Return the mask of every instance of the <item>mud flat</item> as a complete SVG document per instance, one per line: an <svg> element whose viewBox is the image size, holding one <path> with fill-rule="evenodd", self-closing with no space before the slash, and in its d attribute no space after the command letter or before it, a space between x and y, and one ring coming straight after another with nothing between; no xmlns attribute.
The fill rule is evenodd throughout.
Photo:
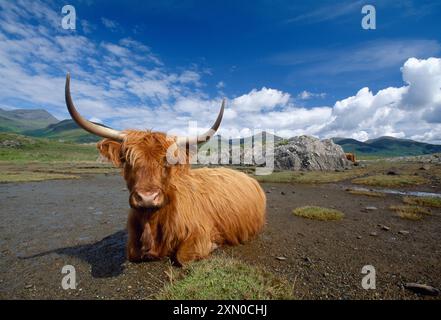
<svg viewBox="0 0 441 320"><path fill-rule="evenodd" d="M288 279L294 286L294 295L300 299L420 299L431 298L408 291L404 286L407 282L422 283L441 289L441 209L431 208L432 214L419 221L402 220L388 207L403 204L401 195L389 194L383 197L371 197L349 194L340 183L315 185L276 183L262 183L268 198L268 222L264 233L250 243L236 247L221 248L214 255L228 255L250 264L264 267L273 273ZM128 263L125 259L124 247L126 238L125 223L128 206L128 196L123 179L117 174L83 176L74 180L53 180L38 182L0 184L0 299L51 299L56 298L127 299L153 299L168 281L167 272L171 267L168 260L136 264ZM345 215L341 221L316 221L293 216L292 209L306 205L324 206L342 211ZM72 265L77 269L77 290L62 290L61 285L63 265ZM376 290L364 290L361 285L363 265L373 265L376 270Z"/></svg>

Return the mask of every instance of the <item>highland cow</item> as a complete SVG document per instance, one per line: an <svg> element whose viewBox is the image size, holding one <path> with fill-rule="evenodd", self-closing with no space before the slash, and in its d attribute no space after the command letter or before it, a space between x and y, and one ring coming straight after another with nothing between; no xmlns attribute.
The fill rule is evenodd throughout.
<svg viewBox="0 0 441 320"><path fill-rule="evenodd" d="M218 128L222 119L225 101L213 126L206 133L193 137L175 137L171 139L161 132L131 130L121 131L98 125L85 119L77 112L70 95L70 78L69 73L66 78L65 94L68 111L79 126L91 133L106 138L98 143L98 151L117 167L121 167L130 193L129 202L131 209L128 216L127 227L128 231L127 258L134 263L169 256L179 265L194 260L206 257L216 248L223 245L235 245L246 242L260 232L265 223L266 199L265 194L257 181L243 173L225 168L208 168L192 169L189 163L190 154L187 146L192 143L204 143L212 137ZM173 150L175 156L185 160L172 165L167 159L167 150Z"/></svg>

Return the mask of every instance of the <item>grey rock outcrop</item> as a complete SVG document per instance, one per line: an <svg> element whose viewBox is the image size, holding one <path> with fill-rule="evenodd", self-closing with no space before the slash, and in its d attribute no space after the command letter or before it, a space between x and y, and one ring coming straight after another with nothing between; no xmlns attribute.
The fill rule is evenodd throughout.
<svg viewBox="0 0 441 320"><path fill-rule="evenodd" d="M274 154L274 163L276 169L291 170L311 170L327 171L342 170L351 167L351 162L347 160L342 147L336 144L330 139L321 140L315 137L302 135L304 136L293 137L287 140L285 144L280 144L275 147Z"/></svg>

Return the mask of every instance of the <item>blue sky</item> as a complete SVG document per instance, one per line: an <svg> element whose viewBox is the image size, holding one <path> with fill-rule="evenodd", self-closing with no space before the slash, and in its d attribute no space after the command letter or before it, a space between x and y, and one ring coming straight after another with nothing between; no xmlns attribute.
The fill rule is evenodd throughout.
<svg viewBox="0 0 441 320"><path fill-rule="evenodd" d="M80 111L89 118L120 128L145 128L184 133L190 120L196 120L202 131L213 118L224 96L229 100L223 129L233 135L245 135L257 129L271 129L283 136L310 134L321 137L346 136L363 140L388 135L441 143L441 74L441 41L440 37L441 3L434 1L176 1L10 1L0 0L0 78L0 108L45 108L60 119L68 117L63 100L64 76L67 70L72 73L72 93ZM61 25L61 8L67 4L74 5L77 15L76 30L62 30ZM361 26L361 8L366 4L375 5L377 30L364 30Z"/></svg>

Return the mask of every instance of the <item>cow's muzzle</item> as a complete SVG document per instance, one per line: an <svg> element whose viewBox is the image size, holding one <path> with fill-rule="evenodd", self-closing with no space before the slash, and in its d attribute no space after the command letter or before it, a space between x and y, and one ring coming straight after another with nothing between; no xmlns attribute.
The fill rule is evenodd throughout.
<svg viewBox="0 0 441 320"><path fill-rule="evenodd" d="M156 208L160 206L162 202L161 199L161 193L159 190L151 191L141 191L137 190L139 191L133 191L130 196L129 202L131 207L135 209L148 208Z"/></svg>

